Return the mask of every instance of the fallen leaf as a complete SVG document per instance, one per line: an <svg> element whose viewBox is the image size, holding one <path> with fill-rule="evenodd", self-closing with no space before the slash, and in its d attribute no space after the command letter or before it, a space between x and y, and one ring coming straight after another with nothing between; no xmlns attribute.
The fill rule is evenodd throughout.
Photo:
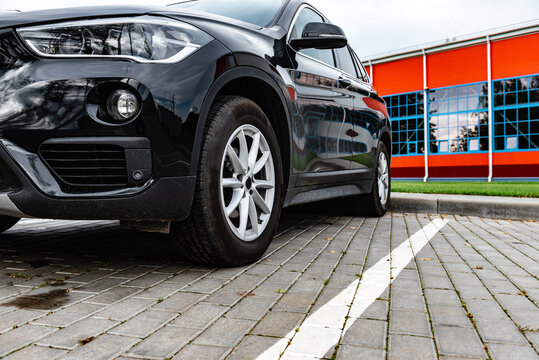
<svg viewBox="0 0 539 360"><path fill-rule="evenodd" d="M79 343L82 345L84 345L94 340L96 338L92 336L84 339L79 340Z"/></svg>
<svg viewBox="0 0 539 360"><path fill-rule="evenodd" d="M357 228L353 226L352 226L348 229L354 230Z"/></svg>
<svg viewBox="0 0 539 360"><path fill-rule="evenodd" d="M288 292L282 288L279 289L274 292L278 293L285 294Z"/></svg>
<svg viewBox="0 0 539 360"><path fill-rule="evenodd" d="M336 251L328 251L333 254L334 253L336 253Z"/></svg>
<svg viewBox="0 0 539 360"><path fill-rule="evenodd" d="M267 261L271 262L273 260L271 259L267 259Z"/></svg>
<svg viewBox="0 0 539 360"><path fill-rule="evenodd" d="M466 243L465 246L471 247L472 245L468 243Z"/></svg>
<svg viewBox="0 0 539 360"><path fill-rule="evenodd" d="M423 258L420 260L425 261L432 261L432 259L430 258Z"/></svg>
<svg viewBox="0 0 539 360"><path fill-rule="evenodd" d="M505 235L509 235L509 233L504 233Z"/></svg>
<svg viewBox="0 0 539 360"><path fill-rule="evenodd" d="M330 237L329 237L325 239L328 241L332 241L334 239Z"/></svg>
<svg viewBox="0 0 539 360"><path fill-rule="evenodd" d="M524 296L527 295L527 292L524 290L520 292L518 292L518 295Z"/></svg>
<svg viewBox="0 0 539 360"><path fill-rule="evenodd" d="M483 267L481 266L476 266L476 269L483 269Z"/></svg>

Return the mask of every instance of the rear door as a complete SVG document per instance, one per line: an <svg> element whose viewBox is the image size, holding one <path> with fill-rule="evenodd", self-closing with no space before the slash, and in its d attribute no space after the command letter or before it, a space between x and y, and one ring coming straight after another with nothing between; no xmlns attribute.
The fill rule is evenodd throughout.
<svg viewBox="0 0 539 360"><path fill-rule="evenodd" d="M354 110L351 115L352 135L352 151L350 169L355 170L359 170L364 173L365 177L370 177L375 166L378 141L377 134L382 124L383 114L379 111L382 107L377 97L365 71L354 52L349 47L338 50L340 64L347 64L344 76L352 79L352 84L350 89L354 94ZM355 73L355 77L350 74L351 70L354 65Z"/></svg>

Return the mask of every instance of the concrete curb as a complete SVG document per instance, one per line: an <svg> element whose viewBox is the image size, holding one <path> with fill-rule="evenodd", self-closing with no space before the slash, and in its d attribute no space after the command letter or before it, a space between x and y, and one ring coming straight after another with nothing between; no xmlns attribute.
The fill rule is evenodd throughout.
<svg viewBox="0 0 539 360"><path fill-rule="evenodd" d="M421 213L464 215L515 220L539 220L539 199L500 197L457 195L425 194L391 193L391 210L398 212Z"/></svg>

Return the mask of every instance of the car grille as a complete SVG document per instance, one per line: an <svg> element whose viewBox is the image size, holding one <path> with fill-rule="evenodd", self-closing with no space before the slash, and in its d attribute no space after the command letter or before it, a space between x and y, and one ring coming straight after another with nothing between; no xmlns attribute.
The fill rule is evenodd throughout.
<svg viewBox="0 0 539 360"><path fill-rule="evenodd" d="M58 178L66 184L73 187L78 187L93 188L103 190L107 190L124 187L128 185L126 157L124 148L111 144L81 144L43 143L39 150L40 156L53 171Z"/></svg>

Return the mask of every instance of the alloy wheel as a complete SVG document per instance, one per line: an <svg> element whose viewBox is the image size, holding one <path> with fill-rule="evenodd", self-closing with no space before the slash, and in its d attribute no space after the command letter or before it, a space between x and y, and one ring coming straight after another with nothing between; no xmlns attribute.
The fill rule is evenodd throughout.
<svg viewBox="0 0 539 360"><path fill-rule="evenodd" d="M388 164L387 157L384 152L380 152L378 163L378 193L381 206L385 206L388 200L389 194L389 168Z"/></svg>
<svg viewBox="0 0 539 360"><path fill-rule="evenodd" d="M274 163L270 147L262 132L252 125L245 124L239 127L229 138L223 156L221 165L220 190L221 206L229 227L240 240L248 242L256 240L263 232L268 224L272 213L275 194L275 172Z"/></svg>

